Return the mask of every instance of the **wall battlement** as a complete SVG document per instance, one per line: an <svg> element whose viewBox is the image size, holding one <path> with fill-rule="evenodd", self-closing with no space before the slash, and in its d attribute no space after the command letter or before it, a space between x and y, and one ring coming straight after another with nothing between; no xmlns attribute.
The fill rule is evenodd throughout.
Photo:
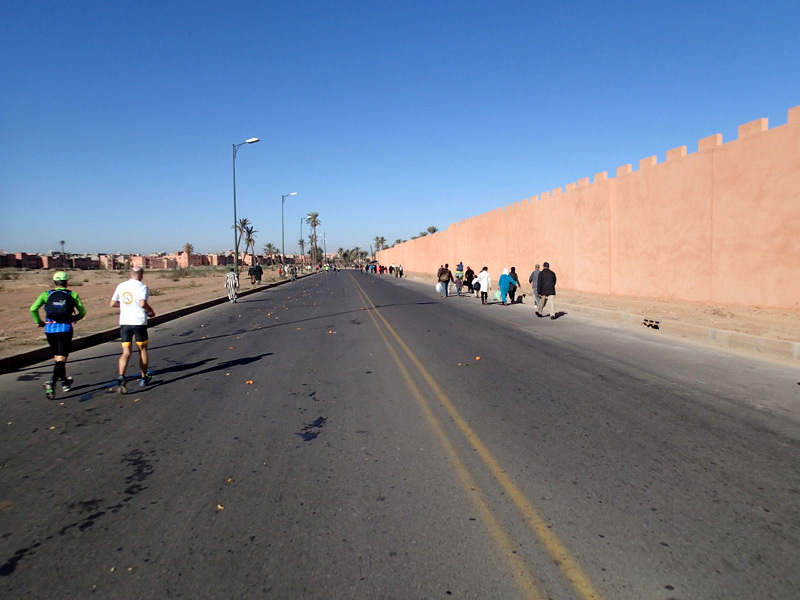
<svg viewBox="0 0 800 600"><path fill-rule="evenodd" d="M768 118L761 118L738 126L738 138L727 143L732 143L745 138L769 131ZM715 134L698 140L698 152L704 152L712 150L717 147L723 145L723 134ZM665 162L670 162L696 153L687 154L687 145L666 151ZM787 123L773 129L777 129L800 122L800 105L787 111ZM639 171L665 163L659 163L656 155L639 160ZM636 172L630 163L617 168L616 173L617 178ZM565 188L567 192L575 187L584 187L591 184L589 178L583 178L574 183L567 184ZM593 183L608 180L608 172L601 172L594 176ZM560 193L562 188L557 188L551 191L554 195ZM538 200L540 196L533 196L530 200ZM542 198L546 197L544 192Z"/></svg>

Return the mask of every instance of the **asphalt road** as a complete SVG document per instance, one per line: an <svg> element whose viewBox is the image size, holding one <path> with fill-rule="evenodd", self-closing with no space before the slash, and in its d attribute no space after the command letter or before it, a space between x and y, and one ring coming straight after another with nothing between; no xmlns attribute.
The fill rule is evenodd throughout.
<svg viewBox="0 0 800 600"><path fill-rule="evenodd" d="M68 371L77 379L72 391L48 402L41 388L52 367L46 363L0 377L0 592L4 599L63 598L145 599L178 598L511 598L668 600L798 598L800 581L800 370L796 366L761 360L565 315L555 320L535 318L529 306L482 306L475 298L438 298L430 285L352 272L307 278L164 324L151 330L152 387L118 396L112 387L119 344L110 343L72 354Z"/></svg>

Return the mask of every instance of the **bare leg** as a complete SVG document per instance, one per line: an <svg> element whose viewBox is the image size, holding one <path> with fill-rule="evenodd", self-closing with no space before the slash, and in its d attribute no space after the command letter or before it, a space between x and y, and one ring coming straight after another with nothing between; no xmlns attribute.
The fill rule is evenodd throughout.
<svg viewBox="0 0 800 600"><path fill-rule="evenodd" d="M149 359L148 350L146 345L139 345L139 363L140 371L142 378L146 377L149 363Z"/></svg>
<svg viewBox="0 0 800 600"><path fill-rule="evenodd" d="M124 376L126 370L128 365L132 350L130 344L122 346L122 353L119 359L118 363L119 375Z"/></svg>

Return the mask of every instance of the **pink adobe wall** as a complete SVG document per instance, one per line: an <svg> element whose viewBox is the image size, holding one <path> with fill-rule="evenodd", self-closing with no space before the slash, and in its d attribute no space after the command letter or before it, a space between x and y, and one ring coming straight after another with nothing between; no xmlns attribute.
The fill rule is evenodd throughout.
<svg viewBox="0 0 800 600"><path fill-rule="evenodd" d="M788 110L788 123L769 130L766 118L739 126L738 139L724 144L720 133L700 140L697 153L688 154L685 146L666 151L666 160L660 164L655 156L640 160L636 171L630 164L618 167L615 179L602 172L555 190L452 224L448 229L378 252L381 264L402 264L406 271L434 273L440 264L463 262L477 270L487 264L494 282L505 267L514 266L525 281L536 262L549 261L558 278L558 288L632 297L782 308L800 308L800 106Z"/></svg>

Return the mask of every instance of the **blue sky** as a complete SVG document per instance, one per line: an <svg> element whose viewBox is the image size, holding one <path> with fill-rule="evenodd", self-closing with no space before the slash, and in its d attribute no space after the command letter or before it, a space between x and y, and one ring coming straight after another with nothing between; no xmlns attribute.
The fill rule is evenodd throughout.
<svg viewBox="0 0 800 600"><path fill-rule="evenodd" d="M68 252L172 252L191 242L197 252L222 252L233 247L232 144L259 136L261 143L240 147L236 161L238 217L247 217L257 229L257 247L281 243L281 194L299 193L285 201L286 251L297 251L302 216L318 211L329 249L367 247L376 236L406 240L433 225L444 231L450 224L605 171L613 178L618 167L685 145L694 153L697 140L719 132L731 142L740 124L767 116L771 128L785 123L787 109L800 104L800 5L797 0L768 2L665 2L405 1L113 2L11 0L0 7L0 165L0 250L34 252L58 251L63 238Z"/></svg>

